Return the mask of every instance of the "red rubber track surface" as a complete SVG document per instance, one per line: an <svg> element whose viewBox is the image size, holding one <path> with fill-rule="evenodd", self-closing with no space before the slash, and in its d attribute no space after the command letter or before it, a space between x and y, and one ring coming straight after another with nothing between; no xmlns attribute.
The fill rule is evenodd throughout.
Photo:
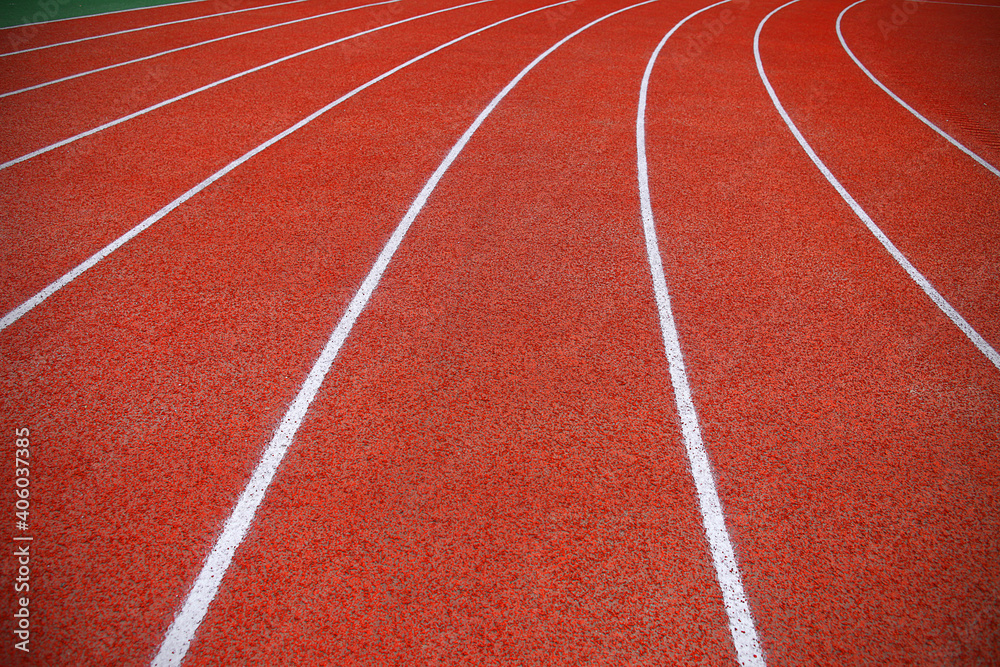
<svg viewBox="0 0 1000 667"><path fill-rule="evenodd" d="M74 74L245 31L369 3L363 1L354 3L343 0L322 3L313 0L305 3L166 26L146 32L119 35L43 50L11 55L0 59L0 68L6 90L17 90ZM358 16L380 10L384 13L404 11L408 2L363 9L254 34L223 41L213 52L210 45L188 53L171 54L149 64L133 66L149 71L159 64L164 78L175 69L184 68L194 75L203 67L240 71L240 59L223 58L222 54L258 58L272 51L262 51L261 47L267 47L280 56L288 52L288 44L306 44L298 29L311 27L314 34L326 35L346 18L356 24ZM104 87L123 88L122 81L109 81L105 84L90 80L76 82L74 89L67 83L56 98L49 91L33 93L35 97L28 102L29 108L40 106L41 100L81 100L80 91L94 91ZM197 78L193 77L183 82L189 84ZM329 41L329 36L315 43Z"/></svg>
<svg viewBox="0 0 1000 667"><path fill-rule="evenodd" d="M273 663L287 652L337 664L502 662L506 664L585 663L695 664L731 654L725 616L698 516L675 417L640 233L634 146L635 87L617 84L640 79L649 54L664 31L698 5L645 7L610 20L566 44L527 77L493 114L436 191L341 357L269 496L193 651L193 664ZM611 5L583 6L557 28L566 32L611 10ZM519 31L482 40L483 58L508 60L502 45ZM266 631L275 618L301 618L302 624L276 635ZM433 77L433 62L421 68Z"/></svg>
<svg viewBox="0 0 1000 667"><path fill-rule="evenodd" d="M422 210L330 371L194 639L186 664L732 664L735 656L681 437L643 241L635 162L635 118L642 72L659 39L704 1L649 4L611 18L567 42L524 78L475 134ZM805 155L773 107L754 65L753 34L776 1L725 5L694 19L668 40L650 80L646 144L660 248L693 394L756 626L769 664L988 664L999 659L1000 374L900 269ZM0 333L3 446L12 450L15 427L31 427L32 654L12 650L14 557L0 557L1 663L36 665L148 665L281 418L374 259L424 183L474 118L511 78L560 38L629 2L588 0L507 23L427 58L354 97L229 173ZM4 313L218 169L350 89L447 40L542 3L504 0L416 21L260 71L0 172ZM997 180L884 95L852 62L837 41L835 18L848 3L804 0L775 14L761 34L762 60L779 97L814 149L899 248L994 346L998 345ZM287 52L458 2L408 0L248 38L83 79L0 109L7 123L4 159ZM989 31L963 14L993 9L922 6L882 47L877 20L892 4L872 1L850 10L843 24L848 44L885 84L945 128L952 117L969 126L953 135L989 160L992 54ZM50 24L52 40L198 14L206 3ZM313 2L236 16L294 18ZM0 533L13 545L13 494L0 491L10 524ZM13 465L4 465L0 489L14 489ZM151 41L140 32L120 48L137 50Z"/></svg>
<svg viewBox="0 0 1000 667"><path fill-rule="evenodd" d="M223 12L275 4L274 0L258 0L252 3L241 0L208 0L201 2L158 6L146 8L139 11L125 12L24 26L16 26L0 29L0 52L5 53L125 30L198 17L206 17L204 21L215 21L209 16ZM286 11L294 12L299 5L290 5ZM186 25L198 25L197 20ZM272 11L263 8L259 13ZM246 15L236 14L233 18ZM259 12L247 12L251 15ZM22 43L23 38L29 39ZM307 6L311 3L301 3Z"/></svg>
<svg viewBox="0 0 1000 667"><path fill-rule="evenodd" d="M490 3L433 17L415 29L408 24L390 28L291 60L209 90L1 171L5 234L15 240L4 249L2 276L8 286L1 307L5 312L222 167L305 116L361 84L431 48L508 15L505 7ZM218 74L185 83L179 70L177 77L150 91L148 100L131 106L140 108L218 78ZM345 36L365 29L368 17L344 15L338 34ZM415 15L450 6L438 0L417 0L407 11ZM330 40L301 31L310 37L306 44L286 44L283 50L269 55L277 56ZM222 46L215 60L226 60ZM265 57L255 57L253 65L268 61ZM225 180L214 187L228 188Z"/></svg>
<svg viewBox="0 0 1000 667"><path fill-rule="evenodd" d="M896 265L801 150L767 97L753 61L752 38L758 23L772 8L750 5L699 58L682 63L677 76L656 78L649 97L672 102L650 123L651 181L668 283L677 295L675 310L708 448L716 464L720 491L770 664L962 664L997 658L997 527L996 516L1000 390L996 370ZM777 93L807 138L839 177L836 151L879 159L878 150L852 142L827 114L844 112L849 119L893 113L898 107L879 90L842 100L839 91L855 78L856 66L845 56L836 61L834 20L845 4L798 3L773 16L761 35L761 57ZM808 105L808 88L827 85L829 100ZM867 132L905 119L866 124ZM941 265L964 259L941 255ZM801 63L815 63L805 74Z"/></svg>
<svg viewBox="0 0 1000 667"><path fill-rule="evenodd" d="M894 14L893 3L869 0L849 11L844 19L843 30L848 44L865 66L891 90L926 117L995 167L1000 164L1000 60L996 55L1000 50L1000 3L989 8L927 3L917 5L916 11Z"/></svg>
<svg viewBox="0 0 1000 667"><path fill-rule="evenodd" d="M321 162L266 158L268 166L236 173L190 210L180 210L101 264L23 320L4 343L6 415L34 414L38 433L60 433L58 440L39 446L38 468L60 473L36 479L33 493L46 501L37 529L60 538L46 545L48 567L64 566L46 573L46 608L38 611L40 661L53 663L68 648L88 664L137 664L148 660L260 454L261 449L374 256L430 172L477 111L515 72L488 74L461 59L432 72L449 84L412 109L394 102L392 108L417 122L394 144L385 133L399 137L392 118L370 114L357 104L333 112L273 148L276 152L293 143L292 155L317 155ZM170 151L135 140L129 158L121 157L121 179L149 170L177 185L148 184L134 194L157 198L146 205L114 199L114 220L126 229L245 150L356 85L433 46L493 21L540 5L518 2L483 6L475 16L446 14L422 30L370 40L353 61L349 83L320 93L296 78L276 79L270 96L253 89L255 105L241 103L233 93L175 120L186 127L198 118L229 117L234 109L260 108L259 100L278 96L289 106L297 95L319 98L284 112L283 122L261 117L275 126L194 174L176 173L177 163L152 170ZM229 139L206 122L202 134L177 137L177 146L200 147L211 158L213 141ZM542 22L537 40L525 41L518 69L561 35ZM407 79L413 91L425 90L435 79ZM81 259L107 240L79 244ZM259 127L245 116L233 133ZM110 188L110 179L97 172L92 183ZM469 105L471 91L480 91L481 102ZM105 642L91 639L114 628ZM350 142L341 138L346 130L357 134ZM348 152L331 160L328 151ZM334 65L346 55L333 52ZM41 285L51 277L34 275ZM286 173L269 173L284 164ZM125 182L119 192L134 192Z"/></svg>
<svg viewBox="0 0 1000 667"><path fill-rule="evenodd" d="M1000 346L1000 307L996 287L1000 282L1000 180L928 127L878 87L850 59L829 26L845 5L827 5L827 12L799 3L776 15L767 25L761 54L773 85L794 121L820 157L893 242L994 348ZM925 98L932 93L980 129L979 134L1000 139L997 124L989 120L989 105L998 101L996 84L971 76L943 76L930 68L913 70L914 81L921 77ZM998 38L977 40L978 31L957 32L971 45L968 49L1000 74L1000 59L987 57ZM915 45L902 42L892 49L906 63L912 54L936 50L934 44L948 42L939 35L935 43ZM889 88L920 111L921 105L884 81ZM881 40L877 21L864 24ZM1000 14L1000 10L965 8L988 12L987 18ZM888 33L891 41L910 25L904 24L899 33ZM1000 28L1000 16L994 16L993 30ZM914 20L928 7L920 6ZM953 87L952 78L963 82Z"/></svg>
<svg viewBox="0 0 1000 667"><path fill-rule="evenodd" d="M446 3L440 0L417 0L349 12L233 39L99 73L0 100L0 110L17 123L17 133L11 133L0 146L0 158L7 161L173 97L294 53L389 23L461 3ZM302 94L322 94L327 84L354 73L354 57L386 42L388 30L405 41L420 39L414 26L404 25L367 35L278 64L193 97L197 98L213 91L217 98L229 96L236 85L248 91L257 88L267 96L260 102L278 104L282 96L268 93L261 76L285 80L290 76L298 78ZM43 71L34 73L29 65L27 78L10 89L93 68L90 63L80 65L70 59L66 71L55 76ZM231 114L201 116L217 123L240 123ZM202 41L202 36L185 38L187 44ZM287 117L298 119L295 108L285 112ZM68 45L65 50L78 46L85 50L94 48L86 45ZM184 118L193 112L173 111ZM82 150L72 144L61 150ZM125 61L127 57L114 57L113 62Z"/></svg>

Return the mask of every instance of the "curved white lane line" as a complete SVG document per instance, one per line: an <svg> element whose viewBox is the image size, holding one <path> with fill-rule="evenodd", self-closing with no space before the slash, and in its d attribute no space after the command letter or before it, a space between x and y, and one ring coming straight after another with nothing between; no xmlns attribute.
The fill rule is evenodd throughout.
<svg viewBox="0 0 1000 667"><path fill-rule="evenodd" d="M188 200L251 158L353 96L402 69L452 44L503 22L501 21L453 40L408 61L359 86L236 159L204 180L110 243L86 260L40 291L0 319L0 332L5 329L85 272ZM549 7L565 4L576 0L564 0ZM478 0L470 4L480 4L494 0ZM467 6L461 5L450 9Z"/></svg>
<svg viewBox="0 0 1000 667"><path fill-rule="evenodd" d="M268 5L224 12L144 26L107 33L24 49L4 53L0 53L0 57L5 57L13 55L37 51L114 36L131 33L162 27L217 17L231 14L235 14L284 5L295 4L308 0L289 0L289 1Z"/></svg>
<svg viewBox="0 0 1000 667"><path fill-rule="evenodd" d="M947 301L896 247L861 207L817 155L788 115L778 98L763 68L759 47L759 38L764 25L777 12L800 0L791 0L770 12L759 24L754 37L754 52L757 68L762 81L776 109L800 145L819 170L871 232L913 280L951 321L957 326L995 367L1000 371L1000 355Z"/></svg>
<svg viewBox="0 0 1000 667"><path fill-rule="evenodd" d="M954 146L974 160L1000 179L1000 170L990 164L984 159L959 142L909 105L889 89L866 68L847 45L841 30L842 19L848 10L866 0L858 0L845 8L838 16L836 23L836 30L840 43L846 52L854 62L867 76L873 82L894 100L918 119L945 139Z"/></svg>
<svg viewBox="0 0 1000 667"><path fill-rule="evenodd" d="M110 65L71 75L0 94L0 99L75 79L85 76L153 59L170 54L234 38L294 24L381 5L396 3L401 0L381 0L381 1L363 5L341 9L239 32L171 49Z"/></svg>
<svg viewBox="0 0 1000 667"><path fill-rule="evenodd" d="M379 26L291 54L229 76L139 110L21 156L0 164L0 171L25 161L141 116L191 96L273 66L310 53L378 31L438 14L496 0L476 0L471 2L438 10Z"/></svg>
<svg viewBox="0 0 1000 667"><path fill-rule="evenodd" d="M182 607L175 617L151 667L177 666L182 662L198 628L215 596L236 551L246 534L273 478L325 377L357 319L378 285L389 263L411 225L445 173L483 122L524 76L560 46L575 36L610 17L657 0L644 1L610 13L582 27L560 40L533 60L497 94L463 134L425 184L389 239L345 311L267 447L188 594Z"/></svg>
<svg viewBox="0 0 1000 667"><path fill-rule="evenodd" d="M52 23L69 21L129 12L173 6L174 5L183 5L204 2L208 0L184 0L177 2L166 2L159 4L97 13L36 22L19 24L5 27L0 30L13 30L29 26L37 26Z"/></svg>
<svg viewBox="0 0 1000 667"><path fill-rule="evenodd" d="M645 135L645 117L649 80L658 55L669 38L686 22L705 11L730 1L723 0L691 14L675 25L661 40L649 60L642 80L636 124L639 188L646 247L659 314L661 329L685 445L698 495L700 512L729 622L730 631L740 664L746 667L766 665L743 584L738 564L725 523L725 518L708 455L703 445L698 418L690 388L660 256L649 187Z"/></svg>

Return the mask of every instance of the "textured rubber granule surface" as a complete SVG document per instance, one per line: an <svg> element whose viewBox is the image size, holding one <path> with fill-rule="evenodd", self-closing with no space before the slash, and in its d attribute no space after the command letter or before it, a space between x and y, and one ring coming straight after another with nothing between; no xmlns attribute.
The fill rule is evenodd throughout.
<svg viewBox="0 0 1000 667"><path fill-rule="evenodd" d="M59 436L42 445L34 494L46 500L35 517L40 540L46 535L46 569L37 573L47 603L38 607L40 661L60 662L52 649L73 650L91 665L147 661L240 490L282 412L385 237L460 129L443 130L438 141L409 142L380 167L363 158L377 149L371 135L384 121L356 107L346 118L332 114L273 148L281 157L258 156L268 166L247 169L166 218L48 302L21 320L4 341L5 415L35 414L33 430ZM435 33L411 35L435 45L491 20L485 10L478 17L439 22ZM319 169L302 152L350 148L353 154ZM438 123L459 124L426 106L417 116L429 140ZM512 2L496 18L539 6ZM374 75L404 60L399 56L379 66L367 64ZM344 146L342 127L358 133ZM387 58L374 43L370 60ZM365 59L359 56L354 74L361 76ZM396 39L395 49L407 49L408 41Z"/></svg>
<svg viewBox="0 0 1000 667"><path fill-rule="evenodd" d="M731 660L726 621L699 521L678 431L642 245L635 188L634 143L635 88L617 80L637 80L658 37L695 6L644 8L608 21L569 42L529 75L491 116L432 196L352 336L285 465L193 650L194 664L326 660L339 663L663 664ZM581 8L555 30L552 38L591 17L597 8ZM482 56L508 59L498 31Z"/></svg>
<svg viewBox="0 0 1000 667"><path fill-rule="evenodd" d="M995 286L1000 282L1000 179L954 147L881 90L849 59L832 28L842 7L833 5L821 9L797 3L775 16L767 26L761 53L773 85L794 121L820 157L894 243L993 347L1000 346L1000 307ZM950 84L951 78L927 76L923 85L956 106L971 107L970 93ZM981 82L979 99L989 99L989 87ZM986 47L971 34L963 33L964 38L978 47ZM809 76L819 63L819 75Z"/></svg>
<svg viewBox="0 0 1000 667"><path fill-rule="evenodd" d="M995 166L1000 162L1000 61L995 55L1000 49L1000 4L983 7L930 3L902 6L869 0L848 12L844 19L845 40L858 57L887 87L922 114Z"/></svg>
<svg viewBox="0 0 1000 667"><path fill-rule="evenodd" d="M343 94L430 48L508 15L505 8L491 4L436 16L417 31L405 24L359 38L360 44L336 45L278 65L196 95L0 172L5 209L4 230L14 241L4 249L2 274L8 285L2 307L10 309L222 167ZM344 24L328 40L366 29L368 17L339 18ZM171 83L170 89L151 93L151 102L167 98L176 92L194 89L197 85ZM436 1L418 3L414 15L449 6ZM324 41L320 39L283 47L284 53L295 52ZM214 187L230 187L225 179ZM108 90L131 90L127 85Z"/></svg>
<svg viewBox="0 0 1000 667"><path fill-rule="evenodd" d="M332 365L195 635L183 664L731 664L737 659L682 439L645 249L636 170L636 115L642 72L661 37L708 1L653 2L612 17L569 40L528 73L486 119L430 195ZM645 127L650 187L665 274L693 397L754 622L768 664L992 664L998 660L1000 374L889 255L802 150L772 104L754 62L753 33L779 0L748 0L713 8L682 26L667 42L651 74ZM15 528L12 455L0 469L4 540L31 535L31 654L14 650L16 557L0 556L1 665L139 665L152 660L275 430L372 264L424 184L479 113L524 67L565 36L630 2L586 0L526 16L450 46L351 98L228 173L0 332L3 447L13 446L15 428L31 428L31 529ZM362 83L449 40L543 3L501 0L413 21L265 69L0 171L0 308L9 311L217 170ZM799 1L772 15L759 36L763 66L786 110L823 161L899 248L992 345L998 344L998 180L907 112L867 78L840 46L835 25L848 2ZM869 0L844 15L847 45L896 93L996 166L996 9ZM408 0L211 45L1 100L3 161L240 70L343 36L460 2ZM0 59L4 90L240 29L359 3L300 3ZM211 2L40 25L29 46L218 11Z"/></svg>
<svg viewBox="0 0 1000 667"><path fill-rule="evenodd" d="M995 369L906 276L825 180L783 125L757 74L752 51L753 30L774 5L747 8L699 58L678 60L675 75L654 80L650 101L671 99L670 112L650 116L649 129L653 202L661 227L661 248L708 449L716 462L720 488L770 664L973 663L996 654L997 555L995 505L1000 387ZM829 18L831 9L814 4L773 17L761 36L762 59L781 96L801 80L779 78L799 57L782 50L792 33L810 29L815 14ZM801 105L788 103L793 119L802 117ZM796 25L782 32L781 18Z"/></svg>

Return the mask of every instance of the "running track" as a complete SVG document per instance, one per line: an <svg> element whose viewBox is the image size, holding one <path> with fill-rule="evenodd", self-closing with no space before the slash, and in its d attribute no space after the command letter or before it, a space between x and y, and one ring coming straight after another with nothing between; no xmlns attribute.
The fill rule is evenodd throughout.
<svg viewBox="0 0 1000 667"><path fill-rule="evenodd" d="M249 73L0 170L4 472L1 478L9 553L30 541L30 654L15 650L17 557L1 557L4 665L210 664L991 664L1000 660L1000 367L1000 178L989 170L1000 165L1000 5L837 0L731 0L595 1L497 0L459 8L459 0L402 0L239 36L0 99L3 163L219 80L343 37L401 22ZM0 93L216 37L366 3L314 0L0 57ZM214 13L208 2L41 24L27 48ZM29 528L15 529L15 428L31 428ZM871 74L928 122L892 99L850 58L845 44ZM299 122L362 86L307 124Z"/></svg>

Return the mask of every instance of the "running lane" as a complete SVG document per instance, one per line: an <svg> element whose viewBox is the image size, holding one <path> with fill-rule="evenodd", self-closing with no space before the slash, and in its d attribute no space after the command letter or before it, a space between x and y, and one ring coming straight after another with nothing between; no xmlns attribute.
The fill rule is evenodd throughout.
<svg viewBox="0 0 1000 667"><path fill-rule="evenodd" d="M204 0L200 2L174 4L140 9L136 11L117 12L30 25L17 26L0 29L0 53L5 53L125 30L162 23L199 17L205 17L222 12L274 4L274 0L249 2L245 0Z"/></svg>
<svg viewBox="0 0 1000 667"><path fill-rule="evenodd" d="M990 7L928 3L903 5L882 0L867 0L845 14L842 27L847 44L859 59L883 84L935 124L995 167L1000 168L1000 57L1000 4Z"/></svg>
<svg viewBox="0 0 1000 667"><path fill-rule="evenodd" d="M9 240L0 253L3 259L0 274L7 286L0 303L5 314L114 239L232 161L348 91L428 49L507 15L504 3L488 3L423 18L297 58L209 90L19 164L0 172L3 235ZM410 3L426 12L456 5L436 1ZM347 36L365 28L357 23L341 28ZM214 187L226 187L225 180Z"/></svg>
<svg viewBox="0 0 1000 667"><path fill-rule="evenodd" d="M970 664L996 660L1000 549L995 504L1000 487L1000 379L996 370L893 261L806 156L771 103L755 66L752 40L758 24L779 2L721 8L678 32L662 53L650 86L647 131L651 193L666 276L706 447L715 464L719 491L769 665L840 664ZM803 31L816 41L823 30L833 33L837 9L810 2L789 26L765 25L761 48L765 67L777 74L811 52L790 32ZM842 71L817 66L815 106L824 108L821 86ZM875 92L853 100L857 115L880 103Z"/></svg>
<svg viewBox="0 0 1000 667"><path fill-rule="evenodd" d="M799 2L778 13L767 25L768 39L762 38L761 53L769 79L787 112L820 158L901 252L994 348L1000 347L1000 298L996 289L1000 276L1000 180L931 129L878 88L849 58L832 27L843 6ZM941 96L952 97L950 82L929 77ZM970 51L989 63L997 59L978 49L973 36ZM954 99L963 99L958 90Z"/></svg>
<svg viewBox="0 0 1000 667"><path fill-rule="evenodd" d="M357 1L339 0L332 3L309 2L270 8L264 10L154 28L144 31L123 34L36 51L10 55L0 58L0 78L3 82L3 92L17 90L82 72L245 31L367 4L364 0ZM272 33L265 31L255 39L267 42ZM242 50L239 42L223 41L235 50ZM273 39L282 40L280 33Z"/></svg>
<svg viewBox="0 0 1000 667"><path fill-rule="evenodd" d="M366 30L438 9L464 3L439 0L409 0L396 4L365 8L278 28L262 33L250 34L106 71L0 99L0 114L9 121L14 131L7 133L0 142L0 160L6 162L179 95L284 57ZM299 68L305 58L301 56L287 61L286 67ZM138 44L148 42L142 35L127 35L122 37ZM115 52L102 45L90 45L88 50L102 53ZM43 81L55 78L43 72L38 78ZM344 47L335 46L326 48L333 53ZM348 6L370 4L361 0ZM326 79L336 73L322 72ZM80 67L72 71L84 71L90 67ZM108 61L126 60L111 56ZM257 80L256 72L247 76ZM260 71L266 73L278 65Z"/></svg>
<svg viewBox="0 0 1000 667"><path fill-rule="evenodd" d="M322 387L191 649L189 664L274 663L292 655L337 664L731 664L735 656L679 432L643 241L636 184L635 119L639 83L648 57L665 31L699 4L655 3L612 18L567 42L525 77L478 130L419 214ZM547 41L613 8L587 3L559 22ZM499 56L484 52L468 58L470 66Z"/></svg>
<svg viewBox="0 0 1000 667"><path fill-rule="evenodd" d="M176 211L14 324L0 335L5 430L28 424L34 440L32 533L39 548L32 581L41 602L32 608L38 630L35 664L103 664L147 664L273 431L338 318L388 236L430 174L461 133L498 90L540 52L599 10L583 8L554 26L545 12L497 28L447 49L390 78L273 146ZM476 26L543 5L511 1L490 16L485 5L478 12ZM11 559L2 559L0 576L11 581ZM0 482L13 489L13 470L8 468ZM456 25L441 19L436 29L446 33ZM0 604L11 609L10 593L6 588ZM409 40L399 34L393 42L401 48Z"/></svg>

